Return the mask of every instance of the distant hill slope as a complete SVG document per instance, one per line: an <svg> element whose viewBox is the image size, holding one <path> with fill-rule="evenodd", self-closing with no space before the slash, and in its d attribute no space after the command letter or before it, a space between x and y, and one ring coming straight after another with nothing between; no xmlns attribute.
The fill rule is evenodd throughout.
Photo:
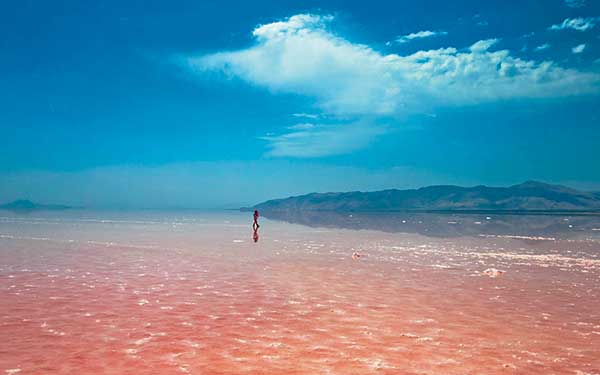
<svg viewBox="0 0 600 375"><path fill-rule="evenodd" d="M600 196L596 193L583 192L563 186L533 181L529 181L524 183L508 187L489 187L485 186L463 187L446 185L425 187L417 189L401 190L394 189L372 192L322 193L315 193L282 199L269 200L252 207L261 210L316 210L339 211L392 211L415 210L481 210L530 211L553 211L570 210L591 211L600 210Z"/></svg>
<svg viewBox="0 0 600 375"><path fill-rule="evenodd" d="M23 211L46 210L61 210L70 209L71 207L63 205L48 205L35 203L28 200L15 200L15 201L8 203L0 205L0 209L10 210L17 211Z"/></svg>

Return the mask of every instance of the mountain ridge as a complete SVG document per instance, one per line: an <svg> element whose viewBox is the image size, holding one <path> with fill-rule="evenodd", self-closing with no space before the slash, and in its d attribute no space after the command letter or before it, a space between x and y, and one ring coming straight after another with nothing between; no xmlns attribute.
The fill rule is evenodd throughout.
<svg viewBox="0 0 600 375"><path fill-rule="evenodd" d="M572 211L593 211L600 210L600 194L580 191L566 186L549 184L537 181L528 181L507 187L492 187L481 185L470 187L464 187L452 185L436 185L404 190L391 189L369 192L341 192L311 193L303 195L265 201L247 209L272 210L313 210L336 211L443 211L451 210L462 211Z"/></svg>
<svg viewBox="0 0 600 375"><path fill-rule="evenodd" d="M64 210L69 209L72 207L64 205L48 204L43 204L35 203L29 200L23 199L19 199L5 204L0 204L0 209L18 211L24 211L47 210Z"/></svg>

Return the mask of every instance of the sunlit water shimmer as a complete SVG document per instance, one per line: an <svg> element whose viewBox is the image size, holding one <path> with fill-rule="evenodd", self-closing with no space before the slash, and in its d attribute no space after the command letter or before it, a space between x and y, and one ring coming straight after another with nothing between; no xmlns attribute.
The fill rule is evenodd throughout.
<svg viewBox="0 0 600 375"><path fill-rule="evenodd" d="M15 214L0 211L0 374L492 374L600 374L600 225L587 220L585 230L577 230L577 218L554 218L557 227L570 228L555 235L489 230L448 237L396 231L338 229L331 225L311 227L263 219L258 243L253 243L250 213L153 212L72 212ZM446 221L452 227L505 220L496 218L437 216L432 222ZM418 216L421 227L428 227L428 216Z"/></svg>

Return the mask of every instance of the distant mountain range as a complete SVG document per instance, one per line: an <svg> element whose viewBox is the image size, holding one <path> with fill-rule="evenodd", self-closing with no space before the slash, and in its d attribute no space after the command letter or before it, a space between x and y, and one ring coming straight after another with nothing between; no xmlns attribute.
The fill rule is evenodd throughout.
<svg viewBox="0 0 600 375"><path fill-rule="evenodd" d="M8 203L0 205L0 209L16 211L24 211L47 210L61 210L70 209L70 206L60 205L52 205L40 204L32 202L28 200L15 200L15 201Z"/></svg>
<svg viewBox="0 0 600 375"><path fill-rule="evenodd" d="M417 189L401 190L393 189L371 192L317 193L266 201L248 209L255 209L267 211L303 210L336 211L458 211L600 211L600 193L579 191L565 186L553 185L535 181L528 181L524 183L508 187L489 187L485 186L465 187L446 185L424 187Z"/></svg>

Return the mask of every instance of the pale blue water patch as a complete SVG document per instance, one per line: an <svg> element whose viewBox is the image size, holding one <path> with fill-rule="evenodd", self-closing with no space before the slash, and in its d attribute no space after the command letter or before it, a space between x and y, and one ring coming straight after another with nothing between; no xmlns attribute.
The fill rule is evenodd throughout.
<svg viewBox="0 0 600 375"><path fill-rule="evenodd" d="M0 210L0 236L9 236L26 238L68 241L90 241L112 243L131 243L143 245L158 245L165 239L184 233L191 234L199 233L233 231L249 227L251 219L248 214L232 211L152 211L148 210L132 211L108 211L74 210L52 211L14 212Z"/></svg>
<svg viewBox="0 0 600 375"><path fill-rule="evenodd" d="M265 212L263 216L279 221L304 225L316 228L339 228L355 230L373 230L394 233L407 233L418 234L429 237L443 238L493 236L511 237L526 239L530 237L540 239L581 239L600 240L600 215L526 215L492 214L428 213L366 213L323 211L296 211L285 211Z"/></svg>

